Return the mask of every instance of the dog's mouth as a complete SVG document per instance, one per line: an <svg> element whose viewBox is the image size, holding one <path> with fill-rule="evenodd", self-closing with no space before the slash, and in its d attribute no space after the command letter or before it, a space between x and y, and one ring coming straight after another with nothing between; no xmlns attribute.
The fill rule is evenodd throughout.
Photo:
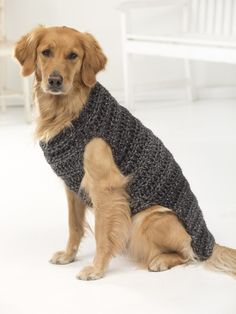
<svg viewBox="0 0 236 314"><path fill-rule="evenodd" d="M57 95L64 94L63 90L60 88L50 88L48 87L46 91L48 93L53 95Z"/></svg>
<svg viewBox="0 0 236 314"><path fill-rule="evenodd" d="M59 87L54 87L50 86L47 84L45 84L42 80L41 85L41 89L42 89L44 93L54 95L63 95L67 94L67 91L66 86L63 85Z"/></svg>

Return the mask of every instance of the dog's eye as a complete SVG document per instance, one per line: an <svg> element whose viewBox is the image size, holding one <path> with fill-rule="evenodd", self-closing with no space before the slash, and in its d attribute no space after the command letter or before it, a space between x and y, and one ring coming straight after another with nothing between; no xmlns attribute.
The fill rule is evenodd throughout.
<svg viewBox="0 0 236 314"><path fill-rule="evenodd" d="M51 50L50 49L46 49L42 51L42 54L47 57L49 57L51 54Z"/></svg>
<svg viewBox="0 0 236 314"><path fill-rule="evenodd" d="M78 56L76 53L73 52L69 53L70 54L66 57L70 60L73 60L77 58Z"/></svg>

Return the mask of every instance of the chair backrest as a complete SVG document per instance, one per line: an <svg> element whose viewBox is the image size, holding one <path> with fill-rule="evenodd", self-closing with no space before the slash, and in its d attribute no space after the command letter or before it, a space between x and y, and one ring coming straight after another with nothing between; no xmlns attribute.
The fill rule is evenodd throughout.
<svg viewBox="0 0 236 314"><path fill-rule="evenodd" d="M208 35L216 37L220 37L229 38L235 35L235 25L234 25L236 9L236 0L190 0L186 2L184 13L184 17L183 24L184 32L197 34L202 35Z"/></svg>
<svg viewBox="0 0 236 314"><path fill-rule="evenodd" d="M5 0L0 0L0 41L4 41L5 39Z"/></svg>

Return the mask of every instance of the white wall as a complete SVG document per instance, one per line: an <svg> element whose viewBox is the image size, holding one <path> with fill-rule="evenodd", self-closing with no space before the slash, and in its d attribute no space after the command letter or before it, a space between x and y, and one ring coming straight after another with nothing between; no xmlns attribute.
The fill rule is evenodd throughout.
<svg viewBox="0 0 236 314"><path fill-rule="evenodd" d="M111 91L122 91L123 86L122 69L121 38L119 12L116 8L122 0L37 0L7 0L7 34L9 38L15 40L38 24L53 25L65 25L93 33L100 43L108 57L109 61L106 71L98 77ZM154 86L157 81L161 79L172 79L184 77L184 69L182 60L178 60L153 57L154 58L135 57L135 70L136 86L141 86L145 89L149 86ZM236 85L236 67L229 65L199 62L194 62L194 71L198 86ZM153 10L149 13L145 10L137 13L134 23L136 28L143 32L149 31L154 32L159 32L163 30L178 29L180 18L180 10L176 9L175 10L165 9L159 13ZM9 80L9 84L19 88L19 80L15 73L18 70L16 66L10 66Z"/></svg>

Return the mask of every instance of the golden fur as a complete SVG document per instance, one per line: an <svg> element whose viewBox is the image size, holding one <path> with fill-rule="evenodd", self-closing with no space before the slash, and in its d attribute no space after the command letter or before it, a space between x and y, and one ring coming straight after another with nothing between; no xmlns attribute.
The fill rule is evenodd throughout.
<svg viewBox="0 0 236 314"><path fill-rule="evenodd" d="M125 188L129 179L121 174L113 159L111 148L102 139L94 138L86 146L84 156L84 168L85 174L81 184L89 194L94 205L95 223L96 253L92 265L85 267L77 277L84 280L97 279L103 276L109 264L111 257L123 251L127 251L130 256L142 266L152 271L162 271L181 264L196 261L191 245L191 239L179 220L171 210L157 205L143 211L131 218L128 199ZM35 101L38 108L39 115L37 119L36 135L39 139L48 141L66 127L70 127L71 120L78 117L86 101L91 88L96 83L96 74L104 68L107 60L102 50L93 36L87 33L82 33L70 28L62 27L39 27L21 38L17 43L15 49L15 55L22 67L22 74L26 76L35 73L35 83L34 87ZM81 240L84 234L86 208L75 193L66 189L69 217L69 238L65 251L56 252L51 259L51 263L64 264L74 261ZM236 250L215 245L213 255L204 263L207 267L236 275ZM63 84L61 92L55 95L48 87L47 83L49 75L54 71L58 71L63 78ZM67 59L72 50L77 56L74 60ZM46 49L50 49L50 56L45 56L41 53Z"/></svg>
<svg viewBox="0 0 236 314"><path fill-rule="evenodd" d="M15 47L15 56L19 61L22 66L22 75L26 76L35 73L35 80L34 89L35 99L39 112L39 116L37 121L36 136L39 138L47 141L58 133L64 128L70 125L71 120L77 117L86 100L91 88L96 83L96 73L104 68L106 63L106 58L93 36L87 33L82 33L66 27L51 27L50 29L43 27L39 27L22 37L17 43ZM54 70L58 70L64 79L64 89L62 94L58 95L51 94L47 89L47 83L48 77ZM41 52L49 47L53 52L53 58L46 58ZM71 51L76 52L78 56L77 60L67 60L66 55Z"/></svg>

